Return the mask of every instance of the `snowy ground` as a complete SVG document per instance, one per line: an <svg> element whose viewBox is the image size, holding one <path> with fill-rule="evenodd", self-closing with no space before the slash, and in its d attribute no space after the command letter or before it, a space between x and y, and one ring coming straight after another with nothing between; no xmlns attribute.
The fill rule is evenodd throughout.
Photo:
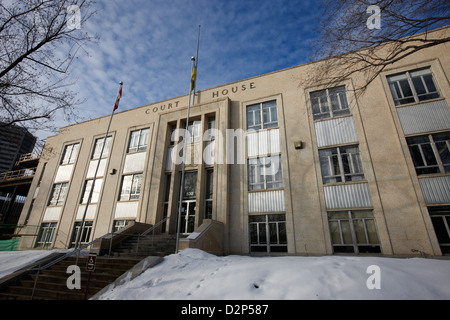
<svg viewBox="0 0 450 320"><path fill-rule="evenodd" d="M319 257L258 257L236 256L217 257L196 249L188 249L176 254L167 256L162 263L148 270L133 280L102 295L101 299L126 300L306 300L312 299L317 300L352 299L362 300L393 299L421 300L428 299L450 300L450 260L412 258L408 259L377 257L329 256ZM13 269L15 264L22 265L27 261L42 257L43 252L35 251L0 253L0 277ZM370 269L371 265L379 268Z"/></svg>

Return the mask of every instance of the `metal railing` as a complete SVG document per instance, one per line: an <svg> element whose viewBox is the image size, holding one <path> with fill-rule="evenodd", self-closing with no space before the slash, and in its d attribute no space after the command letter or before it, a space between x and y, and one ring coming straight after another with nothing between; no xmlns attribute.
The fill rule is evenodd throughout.
<svg viewBox="0 0 450 320"><path fill-rule="evenodd" d="M62 261L77 254L79 255L80 252L107 237L112 235L112 233L108 233L88 243L83 245L78 248L71 251L67 253L62 256L55 259L42 266L40 265L39 264L38 268L31 269L28 271L37 271L36 277L34 283L32 292L31 297L31 299L33 299L39 276L39 273L44 270L45 270Z"/></svg>
<svg viewBox="0 0 450 320"><path fill-rule="evenodd" d="M35 292L40 272L47 269L64 260L77 254L77 263L80 252L93 245L105 239L106 238L110 237L110 243L108 257L111 257L112 245L115 232L111 232L100 237L86 244L82 244L79 248L71 250L71 251L49 262L44 265L40 265L36 268L33 268L28 271L32 272L37 271L35 279L31 296L31 299L33 299ZM139 249L139 238L148 236L151 233L153 236L155 234L155 230L166 222L169 221L170 217L166 217L142 233L138 234L138 240L136 252L136 257ZM121 233L121 235L136 235L136 233L130 234L125 233ZM115 233L118 234L118 232Z"/></svg>
<svg viewBox="0 0 450 320"><path fill-rule="evenodd" d="M24 169L13 171L0 173L0 181L4 180L5 181L17 179L21 178L32 177L34 176L37 168L32 168L28 169Z"/></svg>
<svg viewBox="0 0 450 320"><path fill-rule="evenodd" d="M24 161L39 159L41 156L41 154L36 152L31 152L33 153L22 154L19 158L19 160L15 163L17 164Z"/></svg>

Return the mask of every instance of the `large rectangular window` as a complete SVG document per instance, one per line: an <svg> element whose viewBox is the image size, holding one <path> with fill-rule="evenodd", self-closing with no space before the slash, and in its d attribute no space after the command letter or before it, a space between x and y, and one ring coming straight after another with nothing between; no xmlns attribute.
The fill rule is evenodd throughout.
<svg viewBox="0 0 450 320"><path fill-rule="evenodd" d="M127 175L123 177L120 198L121 201L132 200L139 200L142 184L143 174L133 174L131 175Z"/></svg>
<svg viewBox="0 0 450 320"><path fill-rule="evenodd" d="M436 207L428 207L428 209L433 225L441 250L443 254L450 254L450 206L440 206Z"/></svg>
<svg viewBox="0 0 450 320"><path fill-rule="evenodd" d="M367 210L355 211L347 211L329 212L328 215L330 229L333 248L334 252L357 253L379 253L381 252L379 240L372 211Z"/></svg>
<svg viewBox="0 0 450 320"><path fill-rule="evenodd" d="M446 132L442 133L434 134L406 138L410 152L416 171L418 175L438 173L446 173L450 172L450 132Z"/></svg>
<svg viewBox="0 0 450 320"><path fill-rule="evenodd" d="M310 93L310 98L312 107L312 111L314 120L324 119L329 118L346 115L350 114L350 111L347 99L345 86L340 86L335 88L317 91Z"/></svg>
<svg viewBox="0 0 450 320"><path fill-rule="evenodd" d="M103 179L101 177L100 179L96 179L94 184L94 188L90 202L91 203L96 203L98 202ZM86 204L88 200L88 198L92 188L93 180L87 180L85 183L82 195L81 202L82 204Z"/></svg>
<svg viewBox="0 0 450 320"><path fill-rule="evenodd" d="M93 159L99 159L101 155L101 159L102 158L105 158L109 156L110 149L111 147L112 138L110 135L108 138L107 136L106 144L104 147L104 149L103 146L105 139L106 138L100 138L96 139L93 153L92 158ZM102 151L103 147L103 152ZM100 155L101 152L102 154Z"/></svg>
<svg viewBox="0 0 450 320"><path fill-rule="evenodd" d="M147 128L145 129L137 130L131 132L129 144L128 149L128 153L144 151L146 151L148 146L149 134L150 130L151 129Z"/></svg>
<svg viewBox="0 0 450 320"><path fill-rule="evenodd" d="M252 158L248 159L248 187L250 191L255 190L262 190L279 188L283 188L283 180L281 162L281 155L275 155L277 156L264 157Z"/></svg>
<svg viewBox="0 0 450 320"><path fill-rule="evenodd" d="M266 102L253 105L247 107L247 130L254 130L267 129L271 128L278 127L278 122L277 105L275 100L273 101Z"/></svg>
<svg viewBox="0 0 450 320"><path fill-rule="evenodd" d="M324 184L341 182L356 181L363 180L364 176L363 169L358 146L345 146L343 147L339 147L319 150L319 155L322 173L323 181Z"/></svg>
<svg viewBox="0 0 450 320"><path fill-rule="evenodd" d="M50 223L42 223L35 247L38 248L50 248L52 244L54 235L56 230L56 226L57 224L56 222L52 222Z"/></svg>
<svg viewBox="0 0 450 320"><path fill-rule="evenodd" d="M429 67L424 69L416 70L386 77L396 106L399 105L423 101L441 97L433 79L433 76Z"/></svg>
<svg viewBox="0 0 450 320"><path fill-rule="evenodd" d="M60 183L54 184L52 190L50 198L49 203L50 206L54 206L63 205L66 197L68 187L68 183L64 183Z"/></svg>
<svg viewBox="0 0 450 320"><path fill-rule="evenodd" d="M63 156L61 160L61 165L66 164L70 164L75 163L78 153L80 145L81 144L77 143L75 144L67 145L64 150Z"/></svg>
<svg viewBox="0 0 450 320"><path fill-rule="evenodd" d="M200 120L196 120L194 121L190 121L188 125L188 130L190 137L190 141L187 142L196 142L201 140L202 138L201 126L201 122Z"/></svg>
<svg viewBox="0 0 450 320"><path fill-rule="evenodd" d="M214 182L213 184L214 175L214 171L213 169L209 169L207 170L206 171L206 184L205 203L205 207L204 218L207 219L212 219L213 199L213 190Z"/></svg>
<svg viewBox="0 0 450 320"><path fill-rule="evenodd" d="M89 243L92 231L93 223L92 221L85 221L81 233L80 238L78 239L77 238L81 228L81 222L75 222L74 227L72 233L71 243L71 247L75 247L78 240L78 244L81 245Z"/></svg>
<svg viewBox="0 0 450 320"><path fill-rule="evenodd" d="M284 214L273 214L271 215L265 215L249 216L250 247L250 252L287 252L287 244L286 221Z"/></svg>

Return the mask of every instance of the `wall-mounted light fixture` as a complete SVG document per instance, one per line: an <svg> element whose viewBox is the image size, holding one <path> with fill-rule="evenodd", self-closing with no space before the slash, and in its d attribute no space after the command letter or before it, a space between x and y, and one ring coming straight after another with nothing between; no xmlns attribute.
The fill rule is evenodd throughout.
<svg viewBox="0 0 450 320"><path fill-rule="evenodd" d="M297 141L293 143L295 144L294 145L296 150L303 149L303 142L301 141Z"/></svg>

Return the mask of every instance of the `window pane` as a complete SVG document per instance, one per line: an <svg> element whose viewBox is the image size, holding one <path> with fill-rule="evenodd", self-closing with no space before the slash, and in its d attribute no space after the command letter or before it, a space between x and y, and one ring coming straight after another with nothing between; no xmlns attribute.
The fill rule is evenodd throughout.
<svg viewBox="0 0 450 320"><path fill-rule="evenodd" d="M264 123L263 126L264 129L276 127L278 126L278 122L277 109L276 101L271 101L262 104L263 118Z"/></svg>
<svg viewBox="0 0 450 320"><path fill-rule="evenodd" d="M340 231L339 222L337 221L330 221L329 226L330 224L330 228L332 243L335 244L342 244L341 238L340 235Z"/></svg>
<svg viewBox="0 0 450 320"><path fill-rule="evenodd" d="M428 90L428 92L436 92L437 94L437 89L434 83L433 78L431 74L427 75L424 75L423 78L425 82L426 86ZM438 96L439 98L439 93Z"/></svg>
<svg viewBox="0 0 450 320"><path fill-rule="evenodd" d="M327 97L326 90L321 90L323 91L312 92L310 95L311 103L313 112L313 116L314 120L326 118L330 117L330 110Z"/></svg>
<svg viewBox="0 0 450 320"><path fill-rule="evenodd" d="M123 179L122 187L121 191L120 200L129 200L129 198L131 191L132 180L132 176L128 175L130 176L124 176Z"/></svg>
<svg viewBox="0 0 450 320"><path fill-rule="evenodd" d="M253 129L257 130L261 129L261 119L260 108L259 103L258 105L254 105L250 106L247 107L247 125L248 129Z"/></svg>
<svg viewBox="0 0 450 320"><path fill-rule="evenodd" d="M412 78L412 81L417 94L419 95L427 93L421 77L414 77L416 78Z"/></svg>
<svg viewBox="0 0 450 320"><path fill-rule="evenodd" d="M353 220L353 223L355 231L357 242L359 244L366 244L368 243L366 237L364 227L364 220L360 219L356 219L358 220Z"/></svg>
<svg viewBox="0 0 450 320"><path fill-rule="evenodd" d="M341 220L341 226L343 238L344 244L353 244L353 242L351 234L351 230L349 221L343 220Z"/></svg>
<svg viewBox="0 0 450 320"><path fill-rule="evenodd" d="M186 199L195 199L196 197L196 191L197 177L197 173L196 171L192 171L190 172L186 172L185 174L184 187L184 193L183 198Z"/></svg>

